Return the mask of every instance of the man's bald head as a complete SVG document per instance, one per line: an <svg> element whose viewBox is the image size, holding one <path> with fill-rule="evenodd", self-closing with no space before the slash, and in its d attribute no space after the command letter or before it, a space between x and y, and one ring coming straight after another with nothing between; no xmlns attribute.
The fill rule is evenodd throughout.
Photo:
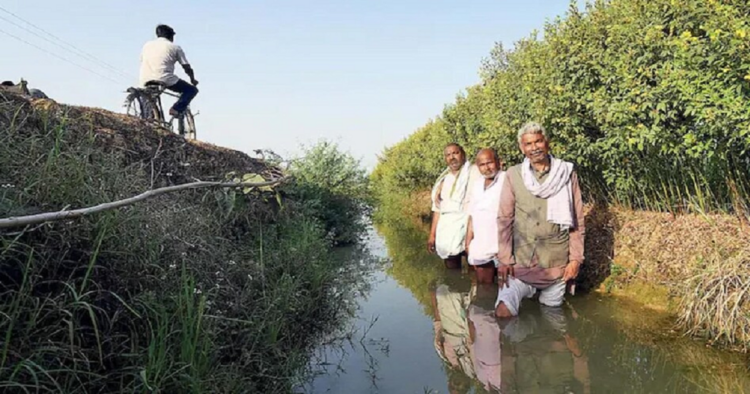
<svg viewBox="0 0 750 394"><path fill-rule="evenodd" d="M498 174L500 167L500 162L499 157L497 153L494 149L488 148L484 148L477 153L475 163L478 169L483 176L487 179L493 179Z"/></svg>
<svg viewBox="0 0 750 394"><path fill-rule="evenodd" d="M499 158L496 151L494 149L490 148L484 148L480 150L479 150L476 156L477 161L478 159L479 161L480 157L485 157L499 161Z"/></svg>

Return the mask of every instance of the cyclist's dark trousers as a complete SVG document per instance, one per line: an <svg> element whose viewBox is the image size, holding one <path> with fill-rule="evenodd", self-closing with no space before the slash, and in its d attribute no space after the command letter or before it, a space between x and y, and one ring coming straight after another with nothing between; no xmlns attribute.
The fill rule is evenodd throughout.
<svg viewBox="0 0 750 394"><path fill-rule="evenodd" d="M192 100L198 93L198 89L194 86L184 80L180 79L177 83L168 87L168 89L180 94L180 96L176 103L172 107L174 110L180 113L184 112Z"/></svg>

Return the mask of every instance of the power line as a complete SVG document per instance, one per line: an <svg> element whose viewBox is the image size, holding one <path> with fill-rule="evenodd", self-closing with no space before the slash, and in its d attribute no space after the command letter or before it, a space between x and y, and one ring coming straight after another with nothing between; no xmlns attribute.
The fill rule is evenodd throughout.
<svg viewBox="0 0 750 394"><path fill-rule="evenodd" d="M5 18L1 17L0 18L9 22L20 28L21 28L53 44L77 55L78 56L97 63L102 66L120 74L129 79L133 77L127 73L121 71L106 62L101 60L58 37L44 29L0 6L0 10L20 20L30 26L40 31L67 46L68 48L63 47L59 44L52 41L38 34Z"/></svg>
<svg viewBox="0 0 750 394"><path fill-rule="evenodd" d="M4 17L0 16L0 19L4 20L56 46L74 54L82 59L98 63L97 65L119 74L129 80L133 78L130 74L121 71L115 67L100 59L86 52L58 37L44 29L19 16L12 12L0 6L0 11L10 15L32 27L42 32L52 38L67 46L67 48L39 34Z"/></svg>
<svg viewBox="0 0 750 394"><path fill-rule="evenodd" d="M118 85L118 86L122 86L121 82L119 82L109 77L99 73L86 67L69 60L61 56L47 50L41 47L27 41L19 37L0 29L0 33L2 33L21 42L33 47L39 50L55 57L63 61L78 67L82 69L105 79Z"/></svg>

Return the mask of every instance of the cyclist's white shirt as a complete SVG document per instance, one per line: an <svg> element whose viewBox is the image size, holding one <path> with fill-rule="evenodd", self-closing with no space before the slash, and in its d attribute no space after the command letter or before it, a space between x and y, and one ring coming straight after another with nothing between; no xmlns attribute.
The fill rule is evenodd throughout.
<svg viewBox="0 0 750 394"><path fill-rule="evenodd" d="M168 86L172 86L180 80L174 73L174 67L176 62L185 65L189 64L181 47L164 38L160 38L147 42L143 47L140 60L140 85L144 86L146 82L153 81L160 81L164 83Z"/></svg>

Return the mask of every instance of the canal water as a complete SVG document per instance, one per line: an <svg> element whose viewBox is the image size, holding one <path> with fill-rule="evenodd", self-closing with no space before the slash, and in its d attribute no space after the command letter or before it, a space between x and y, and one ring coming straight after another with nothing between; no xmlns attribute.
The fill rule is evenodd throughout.
<svg viewBox="0 0 750 394"><path fill-rule="evenodd" d="M314 393L614 393L750 393L750 376L746 357L706 347L702 342L679 336L671 328L671 319L654 311L598 293L569 297L562 308L544 308L532 299L524 303L519 317L504 321L496 320L492 314L498 286L476 286L469 271L447 271L437 257L426 252L424 230L404 223L397 225L383 225L370 232L367 242L369 253L386 261L371 276L369 289L356 299L357 312L350 325L318 350L312 368L318 373L299 391Z"/></svg>

